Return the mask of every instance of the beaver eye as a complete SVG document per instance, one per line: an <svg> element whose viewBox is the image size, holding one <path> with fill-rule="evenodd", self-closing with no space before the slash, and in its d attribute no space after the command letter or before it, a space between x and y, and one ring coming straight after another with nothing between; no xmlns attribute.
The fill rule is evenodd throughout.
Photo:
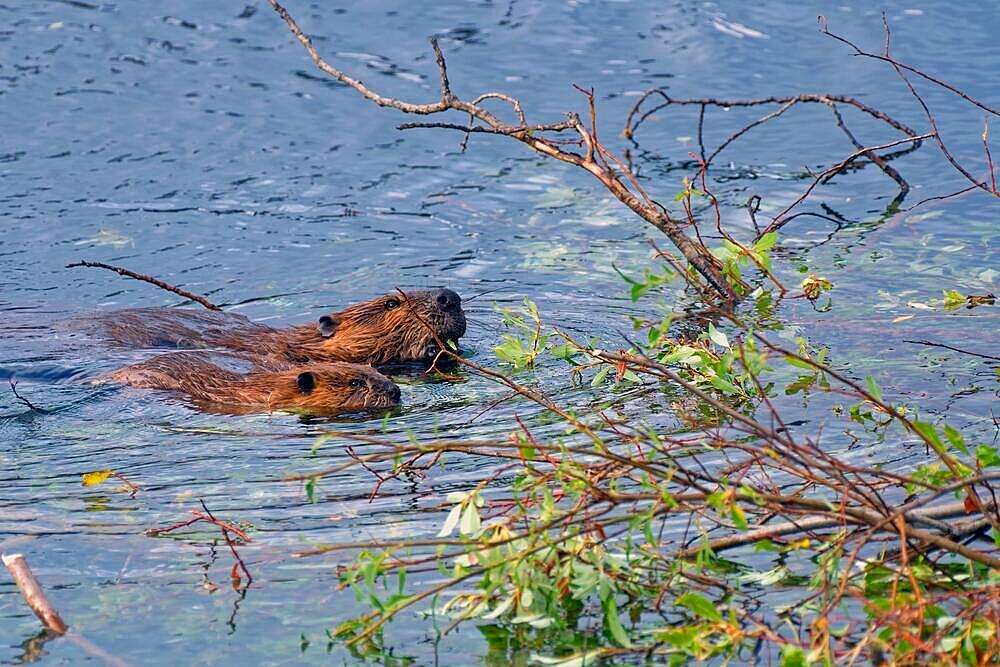
<svg viewBox="0 0 1000 667"><path fill-rule="evenodd" d="M353 388L360 388L364 386L365 382L361 379L356 378L349 381L349 386Z"/></svg>
<svg viewBox="0 0 1000 667"><path fill-rule="evenodd" d="M384 306L386 310L392 310L397 308L401 305L399 300L394 299L390 299L384 302Z"/></svg>

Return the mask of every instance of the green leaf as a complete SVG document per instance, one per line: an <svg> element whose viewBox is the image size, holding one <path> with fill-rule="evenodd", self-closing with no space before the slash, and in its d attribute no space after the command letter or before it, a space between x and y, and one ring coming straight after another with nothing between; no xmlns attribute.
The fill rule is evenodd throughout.
<svg viewBox="0 0 1000 667"><path fill-rule="evenodd" d="M800 647L791 645L785 645L781 652L781 661L780 663L782 667L807 667L809 664L805 653Z"/></svg>
<svg viewBox="0 0 1000 667"><path fill-rule="evenodd" d="M753 250L760 253L768 251L776 244L778 237L778 231L773 231L765 234L760 237L753 246Z"/></svg>
<svg viewBox="0 0 1000 667"><path fill-rule="evenodd" d="M946 637L941 640L939 645L941 650L947 653L953 652L959 645L961 641L961 636L953 636L951 637Z"/></svg>
<svg viewBox="0 0 1000 667"><path fill-rule="evenodd" d="M940 454L944 453L945 449L944 445L933 424L914 420L912 423L915 430L930 442L936 451Z"/></svg>
<svg viewBox="0 0 1000 667"><path fill-rule="evenodd" d="M984 467L996 467L1000 466L1000 456L997 449L983 444L976 447L976 457L980 465Z"/></svg>
<svg viewBox="0 0 1000 667"><path fill-rule="evenodd" d="M737 387L730 382L718 376L716 376L711 378L710 382L713 387L729 395L738 395L741 393L738 387Z"/></svg>
<svg viewBox="0 0 1000 667"><path fill-rule="evenodd" d="M796 367L814 372L818 371L814 366L799 358L791 355L789 355L784 357L784 360L789 364Z"/></svg>
<svg viewBox="0 0 1000 667"><path fill-rule="evenodd" d="M623 380L626 381L637 384L641 384L642 382L641 378L633 371L627 369L623 375Z"/></svg>
<svg viewBox="0 0 1000 667"><path fill-rule="evenodd" d="M947 424L943 424L943 431L946 437L955 449L967 455L970 453L961 433L954 428Z"/></svg>
<svg viewBox="0 0 1000 667"><path fill-rule="evenodd" d="M880 403L883 401L882 396L882 392L875 379L872 375L867 375L865 382L868 393Z"/></svg>
<svg viewBox="0 0 1000 667"><path fill-rule="evenodd" d="M747 530L748 524L745 513L740 505L736 503L734 503L731 508L730 514L735 526L740 530L743 531Z"/></svg>
<svg viewBox="0 0 1000 667"><path fill-rule="evenodd" d="M630 647L631 643L625 630L621 622L613 594L609 594L602 600L602 604L604 611L604 620L606 628L617 643L624 648Z"/></svg>
<svg viewBox="0 0 1000 667"><path fill-rule="evenodd" d="M709 322L708 333L710 340L721 347L728 349L730 346L727 336L723 333L716 330L713 324Z"/></svg>
<svg viewBox="0 0 1000 667"><path fill-rule="evenodd" d="M960 307L966 303L966 297L960 293L954 290L943 290L944 300L944 308L947 310L953 310Z"/></svg>
<svg viewBox="0 0 1000 667"><path fill-rule="evenodd" d="M713 602L707 598L697 593L691 592L683 595L677 598L676 604L688 609L698 616L714 622L722 622L723 618Z"/></svg>

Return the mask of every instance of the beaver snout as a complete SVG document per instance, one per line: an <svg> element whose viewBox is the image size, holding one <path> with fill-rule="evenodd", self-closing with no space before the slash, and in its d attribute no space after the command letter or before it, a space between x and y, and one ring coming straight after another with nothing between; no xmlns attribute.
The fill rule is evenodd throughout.
<svg viewBox="0 0 1000 667"><path fill-rule="evenodd" d="M393 382L373 369L370 376L367 380L366 385L366 391L363 401L366 406L379 407L394 407L400 405L401 393L399 387Z"/></svg>
<svg viewBox="0 0 1000 667"><path fill-rule="evenodd" d="M390 381L385 381L382 386L382 391L388 394L394 403L399 403L401 398L401 392L398 386L394 383Z"/></svg>
<svg viewBox="0 0 1000 667"><path fill-rule="evenodd" d="M456 313L461 310L461 298L457 293L449 289L440 289L435 291L434 296L436 302L439 308L447 312Z"/></svg>

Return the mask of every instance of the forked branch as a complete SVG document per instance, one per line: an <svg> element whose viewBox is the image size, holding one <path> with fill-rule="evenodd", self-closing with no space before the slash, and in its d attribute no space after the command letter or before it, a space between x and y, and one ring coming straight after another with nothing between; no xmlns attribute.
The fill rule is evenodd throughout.
<svg viewBox="0 0 1000 667"><path fill-rule="evenodd" d="M586 128L576 113L568 112L564 121L550 124L529 124L520 102L511 96L497 92L486 92L467 102L452 94L445 58L436 39L431 39L439 73L441 94L437 101L419 104L381 95L324 60L287 10L275 0L269 0L272 7L283 20L320 70L356 91L366 99L380 106L392 108L408 114L433 115L451 111L458 111L471 117L468 125L448 122L419 122L401 124L398 129L437 128L509 136L539 153L586 170L601 182L612 194L634 212L664 233L708 284L708 293L703 297L731 305L741 298L723 275L718 264L704 245L688 236L684 230L685 225L674 219L645 195L631 170L598 142L594 130L594 111L591 105L591 129ZM507 124L480 104L491 98L510 104L518 119L518 125ZM576 132L579 141L569 142L547 138L546 133ZM583 154L564 148L568 143L582 146L585 150Z"/></svg>

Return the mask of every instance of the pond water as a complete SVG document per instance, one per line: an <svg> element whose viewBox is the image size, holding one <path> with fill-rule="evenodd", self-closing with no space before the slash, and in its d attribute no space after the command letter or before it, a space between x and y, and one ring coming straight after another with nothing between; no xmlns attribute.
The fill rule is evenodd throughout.
<svg viewBox="0 0 1000 667"><path fill-rule="evenodd" d="M0 2L0 378L19 377L18 392L48 412L31 411L5 389L0 394L0 550L24 552L69 625L104 650L134 664L212 664L224 656L249 663L356 662L356 657L325 640L324 630L367 609L336 587L338 557L294 559L291 554L319 543L435 535L447 492L469 488L486 475L480 460L451 457L425 481L388 483L371 503L372 475L357 468L324 480L311 504L301 485L281 478L344 462L344 441L334 438L311 454L317 433L331 425L283 414L231 417L198 413L182 402L145 392L90 385L86 380L127 360L123 353L76 346L59 335L59 321L96 311L135 306L177 306L178 297L100 270L63 268L83 258L149 273L269 325L295 323L399 287L447 286L471 300L464 350L475 362L494 366L501 306L536 300L546 321L617 348L631 329L628 316L680 297L674 289L633 304L612 265L637 274L649 263L648 237L667 243L580 173L497 137L474 136L463 153L460 135L444 130L396 131L403 118L322 77L265 2ZM622 120L643 89L666 85L675 96L737 98L825 91L856 96L919 129L927 123L893 72L816 33L816 14L828 12L832 29L878 51L881 45L881 17L864 2L485 2L290 2L288 7L327 58L383 93L420 101L435 99L437 82L427 36L440 36L456 94L466 98L497 89L521 98L532 122L551 122L586 105L572 83L596 88L602 137L620 152ZM866 167L819 188L804 208L841 218L842 225L801 217L784 229L777 274L794 286L801 264L834 282L832 310L818 313L800 301L784 305L783 316L857 374L876 374L888 397L943 412L972 438L994 438L989 412L997 397L997 375L983 359L904 342L924 338L987 354L1000 355L997 308L933 312L909 305L939 299L944 288L979 294L999 291L997 204L982 192L924 205L907 214L883 215L896 192L882 172ZM796 199L815 171L854 151L824 108L796 110L729 147L718 159L715 188L732 229L753 232L742 203L756 193L772 213ZM889 7L896 54L989 102L1000 86L1000 18L976 3L911 2ZM383 426L391 435L505 437L516 413L531 421L539 408L517 399L480 414L509 390L470 375L462 383L403 378L403 410ZM647 188L668 202L691 170L698 113L689 109L664 112L644 124L632 149ZM437 642L425 621L410 614L394 622L386 634L395 656L422 664L506 664L511 658L469 625ZM143 530L183 521L201 498L219 517L252 525L255 543L241 550L255 580L242 596L228 588L229 554L207 531L152 539ZM921 86L956 157L983 174L982 114L941 89ZM0 575L0 662L17 661L40 628L9 579ZM915 188L905 205L965 186L930 144L894 163ZM548 363L518 379L542 387L564 405L586 406L607 398L606 390L570 385L564 367ZM660 389L644 385L615 395L615 409L671 424ZM850 456L915 465L923 448L904 441L852 448ZM110 467L143 487L135 499L106 487L82 488L81 474ZM754 114L714 110L706 118L706 142L714 145ZM78 663L86 654L73 642L46 643L42 662ZM885 128L849 115L852 129L867 144L897 139ZM360 433L383 428L381 420L333 425ZM805 410L800 428L816 432L824 416Z"/></svg>

